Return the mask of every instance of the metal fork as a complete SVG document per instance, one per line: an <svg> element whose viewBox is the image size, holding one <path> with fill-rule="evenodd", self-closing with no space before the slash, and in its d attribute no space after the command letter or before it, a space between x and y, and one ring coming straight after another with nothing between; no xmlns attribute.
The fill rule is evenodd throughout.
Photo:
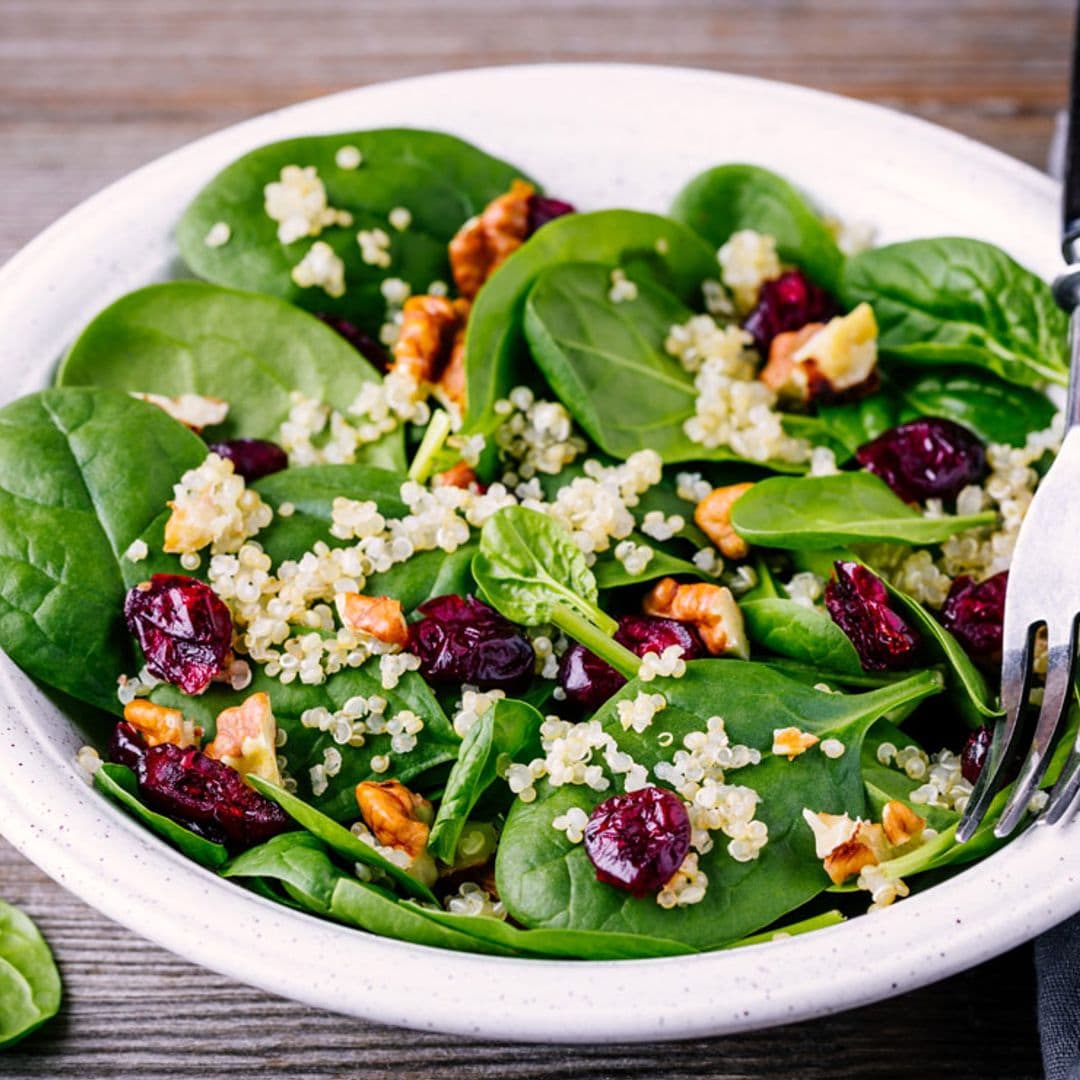
<svg viewBox="0 0 1080 1080"><path fill-rule="evenodd" d="M1071 367L1065 417L1065 434L1061 451L1037 490L1020 531L1008 577L1003 630L1002 701L1005 716L996 726L986 761L957 829L956 839L963 843L973 835L1016 759L1029 703L1036 634L1040 626L1045 626L1048 644L1048 663L1045 690L1027 754L1015 781L1013 791L993 831L998 838L1009 835L1021 820L1043 776L1069 710L1073 693L1080 608L1080 27L1078 23L1074 46L1063 204L1062 252L1068 268L1054 283L1055 299L1070 315L1069 335ZM1038 821L1051 825L1072 813L1080 790L1080 739L1076 741Z"/></svg>

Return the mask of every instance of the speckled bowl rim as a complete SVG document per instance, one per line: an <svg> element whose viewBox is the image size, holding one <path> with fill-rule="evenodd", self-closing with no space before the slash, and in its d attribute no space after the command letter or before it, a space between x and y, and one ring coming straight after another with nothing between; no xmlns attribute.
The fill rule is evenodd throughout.
<svg viewBox="0 0 1080 1080"><path fill-rule="evenodd" d="M64 886L118 922L197 964L304 1003L396 1025L489 1038L560 1042L649 1041L741 1031L831 1013L906 991L988 959L1080 910L1080 825L1035 830L951 880L880 913L795 939L687 958L613 962L523 960L454 953L369 936L273 905L196 866L153 837L88 788L71 763L80 737L43 692L0 654L0 830L16 848ZM587 64L484 69L413 79L351 91L274 112L200 140L138 170L82 204L34 240L0 272L0 401L41 386L63 348L94 311L132 287L180 273L167 237L186 199L222 165L250 147L289 135L401 123L455 131L543 178L551 190L588 207L620 204L658 210L692 172L722 160L751 160L779 169L846 217L880 222L882 239L952 232L992 239L1047 276L1056 266L1056 185L1035 170L955 134L884 109L793 86L687 69Z"/></svg>

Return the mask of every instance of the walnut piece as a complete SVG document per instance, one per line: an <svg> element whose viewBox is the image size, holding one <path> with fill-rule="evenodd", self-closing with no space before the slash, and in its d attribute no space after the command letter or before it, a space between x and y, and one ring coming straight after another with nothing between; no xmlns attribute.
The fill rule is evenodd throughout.
<svg viewBox="0 0 1080 1080"><path fill-rule="evenodd" d="M387 644L405 647L410 637L400 601L389 597L372 597L350 592L337 594L335 601L339 615L344 625L353 630L364 632Z"/></svg>
<svg viewBox="0 0 1080 1080"><path fill-rule="evenodd" d="M436 487L454 487L466 489L479 481L474 470L463 462L459 462L449 469L435 475L432 480L432 485Z"/></svg>
<svg viewBox="0 0 1080 1080"><path fill-rule="evenodd" d="M465 329L470 308L468 301L429 295L421 295L408 298L402 309L402 322L398 338L393 347L393 369L406 372L416 383L432 385L445 398L457 405L463 405L465 390L464 354Z"/></svg>
<svg viewBox="0 0 1080 1080"><path fill-rule="evenodd" d="M241 705L225 709L217 717L215 738L205 749L206 754L235 769L243 775L256 775L280 786L282 780L278 766L276 745L277 727L272 712L270 698L265 692L258 692L249 696Z"/></svg>
<svg viewBox="0 0 1080 1080"><path fill-rule="evenodd" d="M203 730L184 718L180 710L169 708L145 699L136 698L124 706L124 719L139 731L148 746L170 743L182 747L196 747L200 745Z"/></svg>
<svg viewBox="0 0 1080 1080"><path fill-rule="evenodd" d="M790 761L815 745L820 741L819 737L811 733L802 731L798 727L791 726L786 728L774 730L771 751L775 756L785 756Z"/></svg>
<svg viewBox="0 0 1080 1080"><path fill-rule="evenodd" d="M886 846L883 831L881 825L859 822L854 837L833 849L824 859L824 869L834 884L840 885L849 877L857 874L866 867L875 865L880 862Z"/></svg>
<svg viewBox="0 0 1080 1080"><path fill-rule="evenodd" d="M703 583L679 584L672 578L664 578L659 581L644 599L643 608L646 614L668 618L693 625L712 655L734 655L744 659L749 658L749 647L742 614L729 589L723 586Z"/></svg>
<svg viewBox="0 0 1080 1080"><path fill-rule="evenodd" d="M229 413L229 404L221 399L189 393L185 393L173 398L153 393L131 392L130 396L157 406L174 419L182 423L196 433L201 433L204 427L212 426L223 423Z"/></svg>
<svg viewBox="0 0 1080 1080"><path fill-rule="evenodd" d="M409 873L428 884L432 884L437 876L434 861L426 850L433 813L432 803L411 791L397 780L379 782L365 781L356 785L355 794L362 819L380 845L404 852L409 858Z"/></svg>
<svg viewBox="0 0 1080 1080"><path fill-rule="evenodd" d="M449 244L449 257L454 280L460 294L469 299L474 298L486 280L524 241L528 235L529 205L535 190L531 184L515 178L508 192L495 198L481 213L464 224Z"/></svg>
<svg viewBox="0 0 1080 1080"><path fill-rule="evenodd" d="M895 846L902 846L921 834L926 825L926 821L903 802L893 799L885 805L882 812L882 826L889 843Z"/></svg>
<svg viewBox="0 0 1080 1080"><path fill-rule="evenodd" d="M731 510L734 503L752 487L752 483L745 482L717 488L697 504L694 515L694 521L718 548L724 557L735 560L744 559L749 553L749 545L731 526Z"/></svg>

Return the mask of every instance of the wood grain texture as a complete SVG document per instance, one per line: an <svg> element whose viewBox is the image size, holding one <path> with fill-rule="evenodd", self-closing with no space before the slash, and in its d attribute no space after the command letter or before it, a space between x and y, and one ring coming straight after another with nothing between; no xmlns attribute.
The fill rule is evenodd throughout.
<svg viewBox="0 0 1080 1080"><path fill-rule="evenodd" d="M697 66L787 80L877 101L939 122L1042 166L1056 110L1064 105L1072 0L564 0L0 0L0 262L77 201L147 160L226 124L284 104L360 84L447 69L549 60L626 60ZM1040 1075L1029 951L1025 949L933 987L840 1016L760 1034L655 1047L531 1048L404 1032L296 1006L192 967L103 918L54 884L0 841L0 893L37 918L58 955L67 995L61 1018L0 1059L0 1077L153 1078L276 1075L293 1078L349 1076L452 1077L1032 1077Z"/></svg>

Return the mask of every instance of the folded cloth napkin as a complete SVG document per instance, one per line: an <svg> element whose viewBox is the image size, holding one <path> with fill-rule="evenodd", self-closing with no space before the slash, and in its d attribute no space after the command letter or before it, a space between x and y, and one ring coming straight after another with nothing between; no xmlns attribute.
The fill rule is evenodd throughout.
<svg viewBox="0 0 1080 1080"><path fill-rule="evenodd" d="M1035 958L1038 988L1038 1017L1045 1071L1047 1080L1080 1080L1080 914L1069 919L1042 935L1035 943Z"/></svg>

